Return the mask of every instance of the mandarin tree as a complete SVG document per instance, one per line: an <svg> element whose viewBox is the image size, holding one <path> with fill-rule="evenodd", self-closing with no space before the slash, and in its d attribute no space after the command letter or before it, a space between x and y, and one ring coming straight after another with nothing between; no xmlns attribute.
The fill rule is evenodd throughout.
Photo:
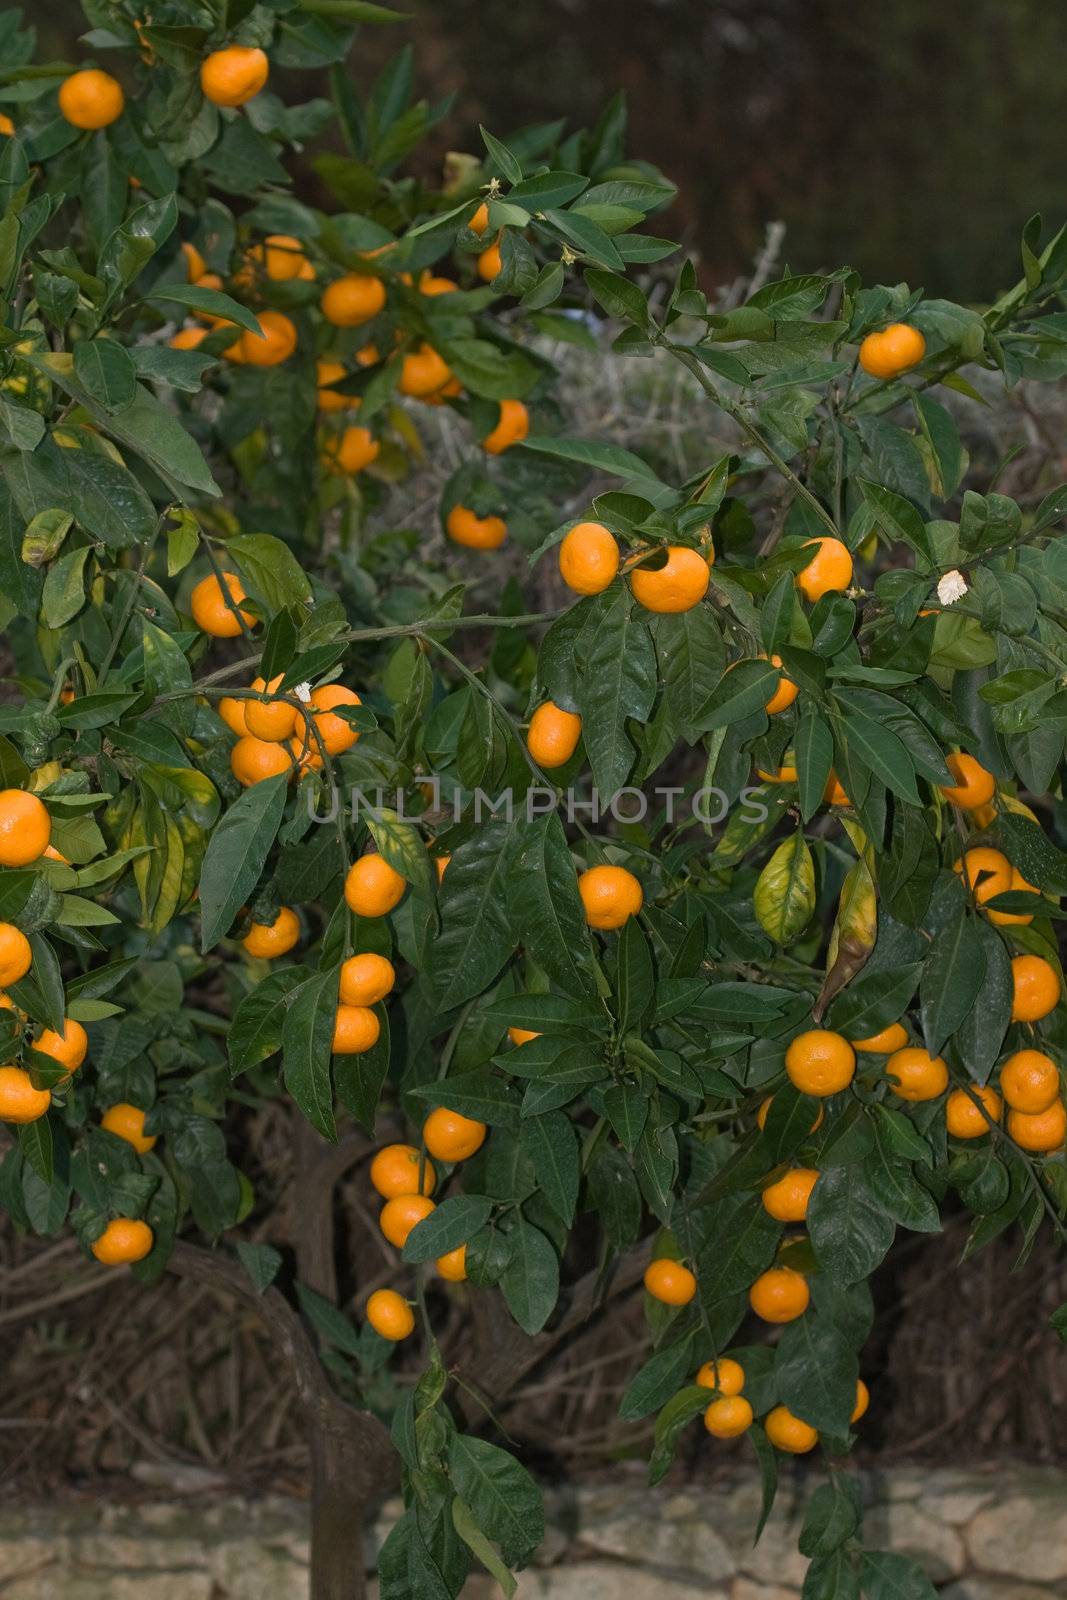
<svg viewBox="0 0 1067 1600"><path fill-rule="evenodd" d="M258 1307L305 1409L311 1457L313 1600L362 1594L361 1522L385 1487L402 1482L406 1508L380 1554L382 1600L456 1596L476 1561L509 1588L540 1540L540 1495L492 1420L521 1376L643 1279L650 1348L621 1399L624 1419L652 1418L653 1482L699 1413L718 1450L747 1438L772 1503L780 1452L829 1458L804 1534L808 1597L933 1593L913 1563L863 1550L857 1480L842 1469L871 1396L860 1375L875 1273L900 1230L935 1232L948 1203L972 1214L968 1253L1009 1228L1062 1237L1067 1193L1058 920L1067 878L1060 803L1067 720L1067 490L1042 481L1009 498L972 424L986 393L1067 373L1067 234L1025 227L1020 281L980 311L840 271L783 276L722 309L651 221L674 194L660 172L626 154L620 101L590 130L530 126L449 160L439 187L404 166L444 110L416 98L410 50L362 83L355 29L400 19L361 0L210 7L174 0L160 20L92 0L78 65L39 63L18 12L1 13L0 286L0 604L11 664L0 724L0 1203L17 1227L48 1239L70 1227L87 1255L150 1286L169 1269ZM563 344L635 373L676 366L707 445L694 464L572 433L553 358ZM289 1116L299 1218L287 1235L238 1164L235 1100ZM388 1283L351 1283L333 1235L332 1186L372 1153L359 1173L388 1251ZM442 407L452 428L434 530L396 527L394 489L442 446ZM441 1310L483 1298L467 1368L438 1346ZM278 71L328 70L330 96L288 105L274 88ZM322 132L330 139L313 159L326 206L300 197L293 159Z"/></svg>

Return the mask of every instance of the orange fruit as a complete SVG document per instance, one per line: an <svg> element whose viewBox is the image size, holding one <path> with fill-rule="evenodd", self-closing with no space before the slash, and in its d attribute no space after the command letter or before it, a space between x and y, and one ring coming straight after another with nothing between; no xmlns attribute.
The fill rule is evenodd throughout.
<svg viewBox="0 0 1067 1600"><path fill-rule="evenodd" d="M788 1454L803 1454L812 1450L818 1441L818 1431L793 1414L783 1405L778 1405L771 1410L763 1421L768 1440L778 1449Z"/></svg>
<svg viewBox="0 0 1067 1600"><path fill-rule="evenodd" d="M15 135L16 130L15 125L11 118L5 113L0 112L0 134L10 137Z"/></svg>
<svg viewBox="0 0 1067 1600"><path fill-rule="evenodd" d="M394 1342L408 1337L414 1331L415 1319L411 1306L396 1290L380 1289L373 1292L368 1299L366 1307L366 1317L371 1326L381 1337Z"/></svg>
<svg viewBox="0 0 1067 1600"><path fill-rule="evenodd" d="M32 950L29 941L21 931L11 923L0 922L0 988L5 989L22 979L30 969L32 961Z"/></svg>
<svg viewBox="0 0 1067 1600"><path fill-rule="evenodd" d="M33 1043L34 1050L53 1059L72 1074L83 1064L88 1048L88 1036L83 1026L73 1018L65 1017L62 1033L46 1028Z"/></svg>
<svg viewBox="0 0 1067 1600"><path fill-rule="evenodd" d="M1045 1153L1061 1149L1067 1135L1067 1109L1062 1101L1057 1099L1044 1112L1029 1114L1015 1110L1008 1111L1007 1130L1011 1138L1023 1149L1037 1153Z"/></svg>
<svg viewBox="0 0 1067 1600"><path fill-rule="evenodd" d="M761 1130L765 1127L773 1101L774 1096L767 1096L761 1103L757 1111L757 1124ZM809 1131L814 1133L824 1120L824 1110L820 1107Z"/></svg>
<svg viewBox="0 0 1067 1600"><path fill-rule="evenodd" d="M792 783L797 781L797 771L795 767L790 765L782 765L773 772L757 767L757 774L764 782L777 783Z"/></svg>
<svg viewBox="0 0 1067 1600"><path fill-rule="evenodd" d="M845 806L851 804L847 793L841 784L835 772L832 769L824 793L823 798L826 803L833 805Z"/></svg>
<svg viewBox="0 0 1067 1600"><path fill-rule="evenodd" d="M327 469L340 474L355 475L374 462L380 454L380 444L366 427L356 425L345 428L341 434L328 436L322 449L322 460Z"/></svg>
<svg viewBox="0 0 1067 1600"><path fill-rule="evenodd" d="M816 1170L805 1168L793 1168L762 1191L762 1202L766 1211L777 1220L788 1223L797 1223L805 1220L812 1191L819 1175Z"/></svg>
<svg viewBox="0 0 1067 1600"><path fill-rule="evenodd" d="M258 739L268 742L282 743L292 736L296 724L298 713L296 707L285 698L250 699L244 701L245 724L249 734ZM254 679L251 688L263 697L272 696L281 683L283 674L278 674L267 684L261 676Z"/></svg>
<svg viewBox="0 0 1067 1600"><path fill-rule="evenodd" d="M643 892L639 880L626 869L617 866L599 865L580 873L578 880L578 886L588 925L599 930L611 930L619 928L632 916L639 912L643 903Z"/></svg>
<svg viewBox="0 0 1067 1600"><path fill-rule="evenodd" d="M188 241L182 241L180 247L181 251L185 258L187 279L188 283L195 283L208 271L206 262L202 254L196 246Z"/></svg>
<svg viewBox="0 0 1067 1600"><path fill-rule="evenodd" d="M667 546L667 563L656 570L646 567L634 567L630 573L630 586L635 599L645 608L655 613L677 614L691 610L705 596L710 580L710 566L707 558L688 546Z"/></svg>
<svg viewBox="0 0 1067 1600"><path fill-rule="evenodd" d="M271 367L286 361L297 347L297 330L291 319L283 313L275 310L261 310L257 314L261 335L244 330L235 344L225 352L228 358L257 367Z"/></svg>
<svg viewBox="0 0 1067 1600"><path fill-rule="evenodd" d="M753 1312L763 1320L775 1324L781 1324L794 1320L803 1314L810 1302L810 1291L806 1280L800 1273L789 1267L771 1267L756 1278L749 1291L749 1302Z"/></svg>
<svg viewBox="0 0 1067 1600"><path fill-rule="evenodd" d="M845 591L853 579L853 560L847 546L836 537L824 536L805 541L805 547L816 546L815 554L806 567L796 574L795 581L805 598L814 603L827 593Z"/></svg>
<svg viewBox="0 0 1067 1600"><path fill-rule="evenodd" d="M410 1144L395 1143L384 1147L377 1152L371 1163L369 1176L373 1187L385 1199L416 1193L432 1194L436 1185L435 1169L429 1160L424 1163L421 1187L419 1182L420 1152Z"/></svg>
<svg viewBox="0 0 1067 1600"><path fill-rule="evenodd" d="M854 1423L860 1420L866 1413L869 1407L870 1396L868 1387L862 1379L857 1379L855 1405L850 1417L850 1423Z"/></svg>
<svg viewBox="0 0 1067 1600"><path fill-rule="evenodd" d="M240 636L242 630L237 612L227 604L219 578L212 574L195 584L190 596L190 611L194 621L203 632L218 638L234 638ZM247 596L240 579L233 572L222 572L221 579L234 606L238 609ZM240 610L239 614L247 627L255 626L255 617L251 612Z"/></svg>
<svg viewBox="0 0 1067 1600"><path fill-rule="evenodd" d="M783 711L793 704L799 692L798 686L789 679L783 671L776 689L770 699L766 702L765 711L770 715L775 715ZM779 668L783 667L780 655L774 654L770 657L772 666Z"/></svg>
<svg viewBox="0 0 1067 1600"><path fill-rule="evenodd" d="M486 231L489 222L488 205L483 201L470 218L467 225L474 233L481 235Z"/></svg>
<svg viewBox="0 0 1067 1600"><path fill-rule="evenodd" d="M334 708L341 706L353 706L361 704L360 697L354 691L339 683L331 683L316 688L311 692L310 703L315 713L315 727L328 754L332 756L340 754L353 746L360 737L360 732L341 717L333 714Z"/></svg>
<svg viewBox="0 0 1067 1600"><path fill-rule="evenodd" d="M564 765L573 755L581 735L581 717L577 714L563 710L550 700L538 706L531 718L527 736L527 747L532 758L541 768L552 769Z"/></svg>
<svg viewBox="0 0 1067 1600"><path fill-rule="evenodd" d="M435 275L427 269L421 276L418 285L418 289L421 294L433 297L458 291L458 285L455 281L445 277Z"/></svg>
<svg viewBox="0 0 1067 1600"><path fill-rule="evenodd" d="M268 278L274 281L287 281L307 276L307 269L310 265L300 240L291 235L271 234L266 237L261 248L261 257ZM315 276L312 268L311 277Z"/></svg>
<svg viewBox="0 0 1067 1600"><path fill-rule="evenodd" d="M380 1036L380 1022L374 1011L368 1007L339 1004L335 1016L335 1023L331 1049L336 1054L352 1055L365 1053L373 1048Z"/></svg>
<svg viewBox="0 0 1067 1600"><path fill-rule="evenodd" d="M366 952L349 957L343 962L340 973L339 999L343 1005L367 1007L380 1003L392 990L395 984L396 975L392 962L385 957L373 952Z"/></svg>
<svg viewBox="0 0 1067 1600"><path fill-rule="evenodd" d="M350 868L345 880L344 897L350 909L360 916L375 917L386 915L398 904L406 889L406 880L377 852L362 855Z"/></svg>
<svg viewBox="0 0 1067 1600"><path fill-rule="evenodd" d="M145 1112L131 1103L121 1102L110 1107L101 1119L101 1127L127 1142L140 1154L148 1153L157 1142L157 1136L144 1134Z"/></svg>
<svg viewBox="0 0 1067 1600"><path fill-rule="evenodd" d="M456 543L468 548L482 550L491 550L501 547L507 536L507 526L501 517L492 515L481 518L467 507L456 505L449 512L446 521L446 529L449 537Z"/></svg>
<svg viewBox="0 0 1067 1600"><path fill-rule="evenodd" d="M446 362L429 344L423 343L415 350L403 355L399 385L400 392L412 398L424 398L444 388L451 380L453 375Z"/></svg>
<svg viewBox="0 0 1067 1600"><path fill-rule="evenodd" d="M952 786L941 786L941 792L951 801L962 809L971 810L987 805L992 799L996 791L996 778L972 756L964 752L957 754L949 754L946 758L946 764L957 783Z"/></svg>
<svg viewBox="0 0 1067 1600"><path fill-rule="evenodd" d="M511 446L526 439L529 429L529 414L526 406L518 399L504 399L499 402L499 416L496 425L482 441L483 447L488 454L500 454Z"/></svg>
<svg viewBox="0 0 1067 1600"><path fill-rule="evenodd" d="M895 1022L887 1026L875 1034L864 1039L851 1041L855 1050L869 1053L890 1055L906 1046L908 1042L907 1030L901 1023Z"/></svg>
<svg viewBox="0 0 1067 1600"><path fill-rule="evenodd" d="M59 110L67 122L80 129L93 130L104 128L114 122L122 115L124 107L124 93L120 84L109 74L97 69L85 69L69 75L60 86L58 98Z"/></svg>
<svg viewBox="0 0 1067 1600"><path fill-rule="evenodd" d="M248 734L238 740L229 753L232 773L245 788L264 780L282 774L292 775L294 769L290 753L283 745L258 739Z"/></svg>
<svg viewBox="0 0 1067 1600"><path fill-rule="evenodd" d="M870 376L885 380L893 379L922 360L925 352L925 340L920 331L905 323L893 323L882 331L869 334L862 340L859 350L859 363Z"/></svg>
<svg viewBox="0 0 1067 1600"><path fill-rule="evenodd" d="M819 1096L827 1096L843 1091L852 1080L855 1069L855 1053L851 1044L840 1034L826 1029L811 1029L797 1036L789 1045L785 1054L786 1073L799 1092Z"/></svg>
<svg viewBox="0 0 1067 1600"><path fill-rule="evenodd" d="M192 350L197 348L208 335L209 330L205 327L190 326L179 330L168 342L170 347L181 350Z"/></svg>
<svg viewBox="0 0 1067 1600"><path fill-rule="evenodd" d="M597 522L581 522L572 527L562 540L559 549L559 569L564 582L575 592L586 596L600 593L610 585L618 572L620 557L618 544L609 529Z"/></svg>
<svg viewBox="0 0 1067 1600"><path fill-rule="evenodd" d="M438 1160L453 1163L465 1160L477 1152L485 1141L487 1130L485 1123L439 1106L429 1114L423 1126L422 1135L427 1150Z"/></svg>
<svg viewBox="0 0 1067 1600"><path fill-rule="evenodd" d="M39 797L21 789L9 788L0 791L0 867L22 867L39 858L49 846L51 835L51 816Z"/></svg>
<svg viewBox="0 0 1067 1600"><path fill-rule="evenodd" d="M516 1047L520 1047L531 1040L542 1036L539 1032L512 1026L507 1029L510 1040Z"/></svg>
<svg viewBox="0 0 1067 1600"><path fill-rule="evenodd" d="M1010 889L1012 881L1012 865L1006 856L997 849L986 846L969 848L954 864L953 870L959 874L971 890L977 903L982 904L987 900ZM962 758L948 758L958 760Z"/></svg>
<svg viewBox="0 0 1067 1600"><path fill-rule="evenodd" d="M670 1258L658 1258L651 1261L645 1271L643 1279L645 1288L653 1298L665 1304L678 1307L688 1304L696 1294L697 1284L694 1274L682 1263Z"/></svg>
<svg viewBox="0 0 1067 1600"><path fill-rule="evenodd" d="M1033 1049L1023 1049L1012 1054L1002 1066L1000 1072L1000 1089L1008 1108L1028 1114L1036 1114L1046 1111L1060 1094L1060 1076L1057 1066L1048 1055Z"/></svg>
<svg viewBox="0 0 1067 1600"><path fill-rule="evenodd" d="M952 1090L946 1102L946 1125L948 1133L954 1137L966 1140L982 1137L990 1132L990 1124L972 1096L978 1098L994 1122L1000 1122L1002 1106L1000 1095L990 1086L973 1085L971 1095L964 1089Z"/></svg>
<svg viewBox="0 0 1067 1600"><path fill-rule="evenodd" d="M327 286L322 295L320 305L323 315L333 326L346 327L359 326L379 315L386 302L386 289L381 279L367 274L348 273Z"/></svg>
<svg viewBox="0 0 1067 1600"><path fill-rule="evenodd" d="M466 1265L467 1245L463 1244L437 1258L435 1264L437 1274L448 1282L460 1282L465 1281L467 1276Z"/></svg>
<svg viewBox="0 0 1067 1600"><path fill-rule="evenodd" d="M733 1396L739 1394L744 1386L745 1376L742 1365L732 1358L722 1357L704 1363L699 1370L695 1379L696 1384L716 1391L723 1396Z"/></svg>
<svg viewBox="0 0 1067 1600"><path fill-rule="evenodd" d="M200 86L206 99L219 106L237 107L245 104L263 89L269 76L269 61L264 51L257 47L229 45L208 55L200 65Z"/></svg>
<svg viewBox="0 0 1067 1600"><path fill-rule="evenodd" d="M248 732L245 716L245 700L232 697L224 697L217 702L216 709L219 716L226 724L229 729L240 737L245 736Z"/></svg>
<svg viewBox="0 0 1067 1600"><path fill-rule="evenodd" d="M726 1439L740 1436L751 1426L753 1419L753 1410L748 1400L741 1396L732 1396L713 1401L704 1411L704 1426L714 1437Z"/></svg>
<svg viewBox="0 0 1067 1600"><path fill-rule="evenodd" d="M1044 958L1033 954L1015 956L1012 961L1012 972L1014 991L1011 1017L1014 1022L1034 1022L1042 1019L1054 1009L1060 998L1060 979L1050 962Z"/></svg>
<svg viewBox="0 0 1067 1600"><path fill-rule="evenodd" d="M138 1219L118 1218L110 1221L103 1232L91 1245L92 1254L104 1265L120 1265L139 1261L150 1253L154 1240L152 1229L144 1222Z"/></svg>
<svg viewBox="0 0 1067 1600"><path fill-rule="evenodd" d="M273 959L287 953L298 942L300 935L300 924L298 916L290 907L281 906L272 924L254 923L241 941L244 949L253 957L264 959Z"/></svg>
<svg viewBox="0 0 1067 1600"><path fill-rule="evenodd" d="M320 410L332 412L350 409L357 403L357 398L336 392L331 386L345 380L348 370L342 362L331 359L320 359L316 365L317 401Z"/></svg>
<svg viewBox="0 0 1067 1600"><path fill-rule="evenodd" d="M21 1125L28 1124L45 1115L51 1103L51 1090L35 1088L28 1072L15 1065L0 1066L0 1121Z"/></svg>
<svg viewBox="0 0 1067 1600"><path fill-rule="evenodd" d="M435 1210L435 1202L424 1194L410 1193L389 1198L381 1210L379 1224L381 1231L388 1241L401 1250L409 1235L416 1225Z"/></svg>
<svg viewBox="0 0 1067 1600"><path fill-rule="evenodd" d="M502 257L500 245L492 245L479 255L477 259L477 273L486 283L491 283L502 270Z"/></svg>
<svg viewBox="0 0 1067 1600"><path fill-rule="evenodd" d="M946 1065L941 1057L933 1057L922 1047L908 1046L893 1053L887 1060L886 1069L890 1088L898 1097L911 1102L921 1102L936 1098L948 1088L949 1077Z"/></svg>
<svg viewBox="0 0 1067 1600"><path fill-rule="evenodd" d="M438 883L442 884L448 865L451 860L451 854L447 854L434 858L434 862L437 873Z"/></svg>

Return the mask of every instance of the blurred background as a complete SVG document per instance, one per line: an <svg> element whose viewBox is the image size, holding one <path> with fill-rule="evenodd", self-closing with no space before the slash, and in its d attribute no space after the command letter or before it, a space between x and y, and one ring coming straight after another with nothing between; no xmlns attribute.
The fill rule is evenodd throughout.
<svg viewBox="0 0 1067 1600"><path fill-rule="evenodd" d="M1019 228L1037 210L1055 227L1065 207L1061 148L1049 132L1059 124L1063 14L1040 0L897 0L887 6L863 6L852 0L483 0L394 0L413 20L400 26L364 29L353 56L353 70L362 83L401 41L415 42L419 91L433 100L454 94L455 105L428 148L432 156L450 149L481 151L478 122L501 134L521 123L566 116L574 126L587 125L615 90L624 90L630 107L631 151L660 165L681 191L672 225L702 257L707 285L729 281L752 263L770 221L787 224L783 260L798 271L849 263L870 279L924 286L930 294L982 302L1017 273ZM52 0L43 15L28 14L40 29L42 50L76 59L75 41L86 26L76 0ZM300 74L300 93L313 94L313 74Z"/></svg>

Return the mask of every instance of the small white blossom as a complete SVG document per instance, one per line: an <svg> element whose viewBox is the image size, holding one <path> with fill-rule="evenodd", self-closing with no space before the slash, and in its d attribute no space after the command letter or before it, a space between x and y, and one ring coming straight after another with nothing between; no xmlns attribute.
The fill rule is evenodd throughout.
<svg viewBox="0 0 1067 1600"><path fill-rule="evenodd" d="M304 682L296 686L293 692L296 698L305 704L310 702L312 692L310 683Z"/></svg>
<svg viewBox="0 0 1067 1600"><path fill-rule="evenodd" d="M961 573L954 569L941 577L937 587L937 596L942 605L950 605L967 594L969 586Z"/></svg>

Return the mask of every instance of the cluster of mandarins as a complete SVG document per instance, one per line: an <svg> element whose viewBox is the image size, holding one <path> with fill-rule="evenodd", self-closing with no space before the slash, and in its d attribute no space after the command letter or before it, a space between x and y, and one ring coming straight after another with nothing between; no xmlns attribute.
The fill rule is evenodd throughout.
<svg viewBox="0 0 1067 1600"><path fill-rule="evenodd" d="M413 1229L436 1209L432 1196L438 1184L434 1161L453 1166L472 1157L481 1147L487 1134L486 1124L439 1106L428 1115L422 1128L422 1149L401 1142L388 1145L376 1152L370 1167L371 1184L384 1201L378 1222L382 1233L388 1242L401 1251ZM414 1314L410 1302L393 1289L377 1289L369 1296L366 1307L367 1320L379 1335L391 1341L403 1340L414 1330ZM465 1281L467 1248L464 1243L437 1258L435 1265L438 1276L450 1282Z"/></svg>
<svg viewBox="0 0 1067 1600"><path fill-rule="evenodd" d="M28 1069L12 1059L0 1066L0 1121L15 1125L29 1125L44 1116L52 1105L53 1089L64 1090L85 1061L89 1044L86 1029L73 1017L64 1017L62 1031L46 1027L30 1037L27 1018L6 991L30 974L34 954L29 939L16 925L0 921L0 1010L11 1013L11 1037L5 1039L5 1056L24 1048L30 1052ZM53 819L40 797L21 789L0 790L0 868L23 868L42 860L67 862L51 841ZM140 1218L113 1217L91 1247L96 1258L108 1266L142 1259L152 1249L153 1232ZM101 1126L142 1153L151 1149L157 1140L144 1132L145 1111L124 1101L107 1109ZM46 1072L50 1083L41 1082Z"/></svg>

